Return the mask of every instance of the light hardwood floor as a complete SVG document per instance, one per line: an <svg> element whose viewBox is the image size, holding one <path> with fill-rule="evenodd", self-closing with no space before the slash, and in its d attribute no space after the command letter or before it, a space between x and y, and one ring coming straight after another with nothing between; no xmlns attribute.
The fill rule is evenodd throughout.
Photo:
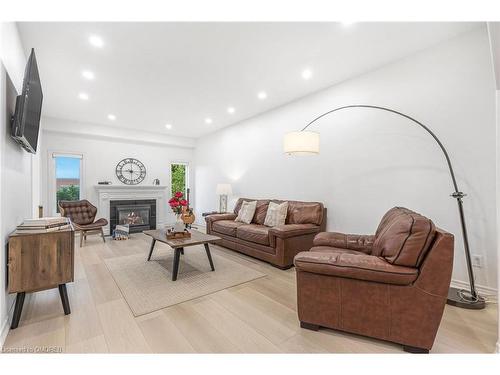
<svg viewBox="0 0 500 375"><path fill-rule="evenodd" d="M86 244L82 249L76 246L75 269L75 282L68 285L72 314L64 317L57 289L27 295L19 328L9 331L3 350L30 349L49 347L72 353L121 353L125 352L146 353L281 353L299 352L322 353L403 353L399 345L326 329L316 332L300 329L296 311L295 269L283 271L259 261L217 246L211 247L217 254L237 260L244 258L251 261L253 267L268 276L136 318L132 314L103 260L107 258L139 253L146 257L149 247L149 238L142 234L134 234L129 241L113 241L108 239L104 245L97 236L89 236ZM447 305L432 353L494 353L497 338L496 305L490 304L484 311L463 310Z"/></svg>

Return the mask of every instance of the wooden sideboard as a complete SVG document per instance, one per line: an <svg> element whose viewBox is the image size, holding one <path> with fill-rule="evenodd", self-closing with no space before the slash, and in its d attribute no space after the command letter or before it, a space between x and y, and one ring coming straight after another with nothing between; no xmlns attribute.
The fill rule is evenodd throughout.
<svg viewBox="0 0 500 375"><path fill-rule="evenodd" d="M15 232L9 236L8 253L8 293L17 293L14 314L11 325L12 330L18 327L26 293L39 291L58 287L65 315L70 314L70 307L66 287L66 283L74 281L74 229L65 229L58 231L45 233L27 234Z"/></svg>

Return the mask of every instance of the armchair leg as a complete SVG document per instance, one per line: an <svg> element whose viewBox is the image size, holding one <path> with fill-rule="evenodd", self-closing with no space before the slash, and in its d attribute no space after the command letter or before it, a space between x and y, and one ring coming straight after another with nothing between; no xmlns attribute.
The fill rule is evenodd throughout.
<svg viewBox="0 0 500 375"><path fill-rule="evenodd" d="M80 247L82 247L84 234L82 233L84 233L82 229L80 232Z"/></svg>
<svg viewBox="0 0 500 375"><path fill-rule="evenodd" d="M306 329L312 330L314 331L318 331L320 327L321 326L310 323L302 322L301 320L300 325L300 327Z"/></svg>
<svg viewBox="0 0 500 375"><path fill-rule="evenodd" d="M101 228L101 234L104 244L106 241L105 242L105 237L102 226Z"/></svg>
<svg viewBox="0 0 500 375"><path fill-rule="evenodd" d="M428 354L429 352L429 350L427 349L410 346L403 345L403 350L408 353L419 354Z"/></svg>

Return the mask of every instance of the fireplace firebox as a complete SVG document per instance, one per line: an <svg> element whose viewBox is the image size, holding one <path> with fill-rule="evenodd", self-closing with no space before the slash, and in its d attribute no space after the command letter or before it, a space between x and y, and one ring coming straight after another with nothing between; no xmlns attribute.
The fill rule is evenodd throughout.
<svg viewBox="0 0 500 375"><path fill-rule="evenodd" d="M114 200L110 201L110 229L112 234L117 224L118 225L129 225L129 233L136 233L151 229L156 229L156 200Z"/></svg>

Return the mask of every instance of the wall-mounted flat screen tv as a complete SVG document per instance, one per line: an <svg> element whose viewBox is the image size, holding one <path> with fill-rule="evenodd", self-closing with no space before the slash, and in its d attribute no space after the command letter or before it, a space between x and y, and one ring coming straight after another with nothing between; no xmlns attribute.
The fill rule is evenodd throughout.
<svg viewBox="0 0 500 375"><path fill-rule="evenodd" d="M12 122L11 135L25 150L31 153L36 153L39 133L40 121L43 97L41 85L37 63L34 49L32 49L26 66L23 83L22 93L16 99L15 113L12 118Z"/></svg>

